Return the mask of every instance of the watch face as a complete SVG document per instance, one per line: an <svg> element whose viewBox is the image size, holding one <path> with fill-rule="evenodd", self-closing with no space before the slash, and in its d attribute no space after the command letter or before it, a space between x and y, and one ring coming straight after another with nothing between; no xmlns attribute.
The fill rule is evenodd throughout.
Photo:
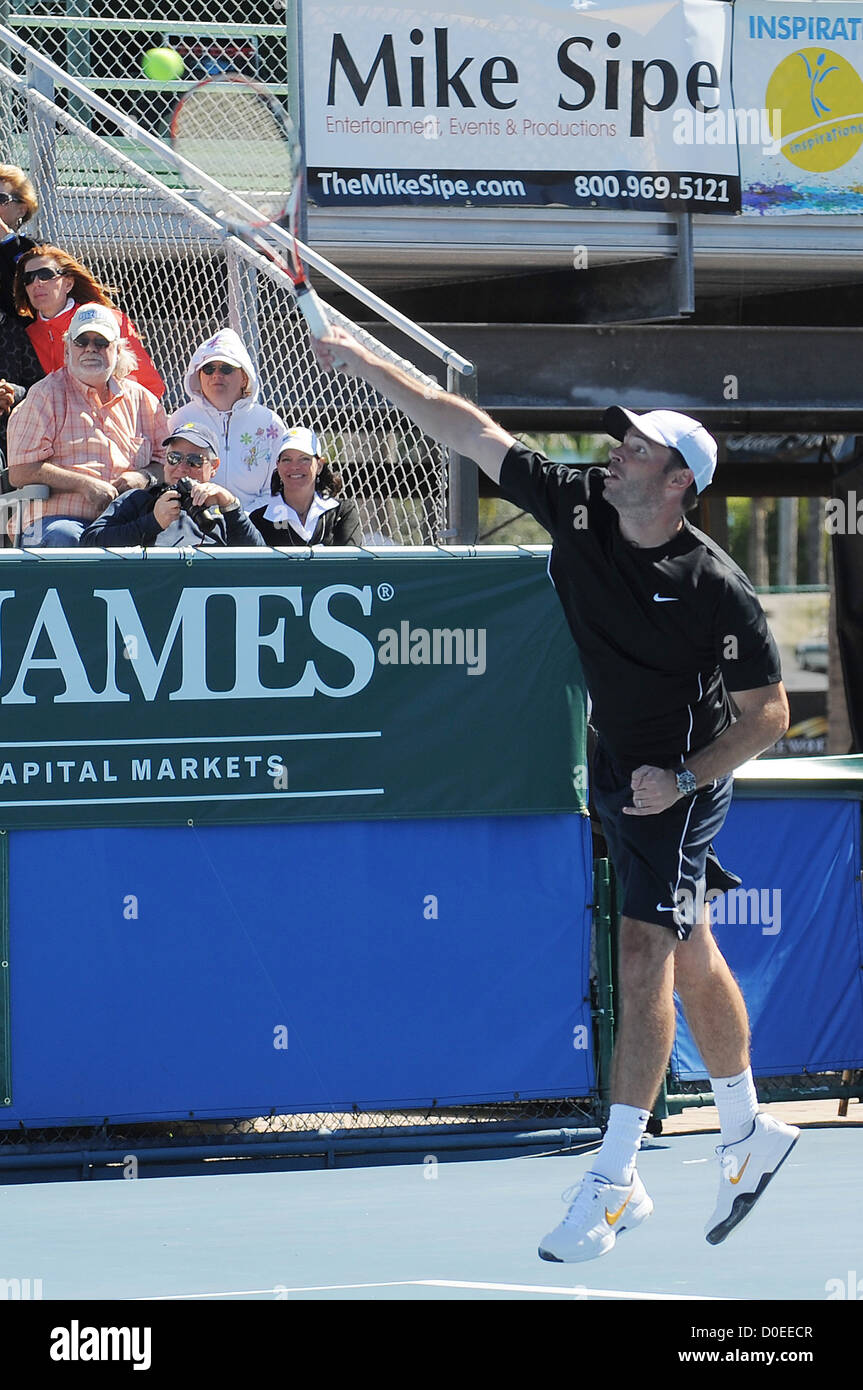
<svg viewBox="0 0 863 1390"><path fill-rule="evenodd" d="M686 770L676 774L676 783L679 791L685 794L690 794L696 790L696 777L691 771Z"/></svg>

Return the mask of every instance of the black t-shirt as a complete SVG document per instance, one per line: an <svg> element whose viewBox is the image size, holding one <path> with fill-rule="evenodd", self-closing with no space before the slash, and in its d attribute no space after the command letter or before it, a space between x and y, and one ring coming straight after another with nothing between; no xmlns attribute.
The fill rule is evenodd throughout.
<svg viewBox="0 0 863 1390"><path fill-rule="evenodd" d="M603 498L604 469L557 465L517 443L504 459L499 487L506 497L535 516L553 537L550 574L581 657L592 705L592 721L613 757L629 770L641 764L671 768L713 741L734 719L728 691L745 691L781 681L779 654L749 579L711 539L684 521L682 529L659 548L637 548L621 536L616 511Z"/></svg>

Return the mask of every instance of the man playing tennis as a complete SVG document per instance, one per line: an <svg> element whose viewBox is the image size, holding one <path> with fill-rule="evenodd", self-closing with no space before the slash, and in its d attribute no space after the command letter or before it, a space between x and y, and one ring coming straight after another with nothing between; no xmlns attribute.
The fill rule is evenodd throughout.
<svg viewBox="0 0 863 1390"><path fill-rule="evenodd" d="M741 992L710 932L709 889L724 891L741 880L723 870L712 849L732 797L732 770L772 745L788 728L788 706L775 645L751 584L726 554L685 520L685 513L713 477L716 443L699 422L665 409L638 416L617 407L605 412L605 428L616 441L606 469L558 466L518 442L474 404L416 382L335 327L315 347L321 366L363 378L434 439L476 462L510 500L533 514L553 537L550 573L582 660L598 739L591 787L623 897L618 958L623 1013L615 1045L609 1123L602 1143L563 1220L539 1245L543 1259L577 1263L606 1253L654 1210L636 1169L636 1156L668 1063L675 1030L675 990L710 1076L721 1128L719 1197L705 1231L708 1242L718 1245L746 1216L795 1143L800 1131L760 1113L750 1066L748 1017Z"/></svg>

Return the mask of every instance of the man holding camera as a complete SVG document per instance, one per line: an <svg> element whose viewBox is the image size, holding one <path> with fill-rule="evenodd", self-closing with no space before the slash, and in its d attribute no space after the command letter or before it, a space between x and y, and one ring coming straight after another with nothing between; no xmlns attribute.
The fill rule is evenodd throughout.
<svg viewBox="0 0 863 1390"><path fill-rule="evenodd" d="M206 425L188 421L163 441L165 448L164 483L152 482L148 487L127 492L116 498L84 532L80 545L101 547L226 545L231 546L264 546L264 541L233 494L212 480L219 466L218 448L215 438Z"/></svg>

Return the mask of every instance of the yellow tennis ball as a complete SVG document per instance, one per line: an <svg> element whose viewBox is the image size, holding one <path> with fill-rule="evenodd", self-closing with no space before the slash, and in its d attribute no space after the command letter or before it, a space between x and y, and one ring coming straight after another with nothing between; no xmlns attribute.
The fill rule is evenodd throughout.
<svg viewBox="0 0 863 1390"><path fill-rule="evenodd" d="M167 81L176 80L182 77L184 70L184 62L179 53L169 47L153 48L146 52L142 60L141 66L146 77L153 81Z"/></svg>

